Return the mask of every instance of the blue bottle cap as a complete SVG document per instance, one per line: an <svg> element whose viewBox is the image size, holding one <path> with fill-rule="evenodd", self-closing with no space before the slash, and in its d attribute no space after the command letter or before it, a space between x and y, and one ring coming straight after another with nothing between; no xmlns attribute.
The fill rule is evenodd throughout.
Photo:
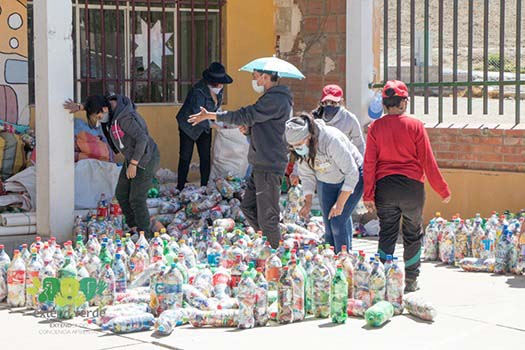
<svg viewBox="0 0 525 350"><path fill-rule="evenodd" d="M118 254L115 254L115 259L117 259L117 260L121 258L121 254L120 253L116 253Z"/></svg>
<svg viewBox="0 0 525 350"><path fill-rule="evenodd" d="M374 257L370 257L370 262L374 262L375 260L375 258Z"/></svg>
<svg viewBox="0 0 525 350"><path fill-rule="evenodd" d="M109 326L106 324L105 324L101 326L101 329L105 331L109 330Z"/></svg>
<svg viewBox="0 0 525 350"><path fill-rule="evenodd" d="M386 260L392 260L393 258L393 256L389 254L390 255L386 255Z"/></svg>

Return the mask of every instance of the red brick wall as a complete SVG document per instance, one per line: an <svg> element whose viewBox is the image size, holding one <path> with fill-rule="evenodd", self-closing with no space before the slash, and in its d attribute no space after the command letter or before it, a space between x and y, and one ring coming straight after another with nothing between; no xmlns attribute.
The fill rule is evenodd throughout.
<svg viewBox="0 0 525 350"><path fill-rule="evenodd" d="M322 87L327 84L337 84L344 88L345 84L346 34L346 0L294 0L302 14L301 29L295 41L293 50L288 53L282 53L281 57L296 65L307 77L304 81L287 80L293 92L295 104L294 108L295 112L310 111L316 107L321 96ZM326 56L335 63L335 69L325 75L325 62Z"/></svg>
<svg viewBox="0 0 525 350"><path fill-rule="evenodd" d="M427 128L433 150L440 167L477 170L525 172L525 129L521 128L510 129L464 128L438 128Z"/></svg>

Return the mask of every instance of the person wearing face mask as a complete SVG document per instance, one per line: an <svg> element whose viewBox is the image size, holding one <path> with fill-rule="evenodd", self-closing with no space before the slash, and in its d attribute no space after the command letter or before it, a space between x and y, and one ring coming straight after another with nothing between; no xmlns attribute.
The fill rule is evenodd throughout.
<svg viewBox="0 0 525 350"><path fill-rule="evenodd" d="M210 177L211 165L211 147L212 137L211 128L215 127L207 120L194 127L187 121L191 115L199 112L201 107L214 112L220 110L223 99L223 88L225 84L230 84L234 81L226 72L224 66L218 62L213 62L202 74L202 79L194 85L188 93L184 103L177 115L177 119L179 127L180 146L179 151L178 180L177 189L182 190L186 183L195 145L196 143L200 162L200 180L201 186L206 186Z"/></svg>
<svg viewBox="0 0 525 350"><path fill-rule="evenodd" d="M368 131L364 164L365 179L364 202L371 212L376 210L380 223L378 250L381 260L385 262L386 256L394 253L395 245L402 226L405 272L405 292L412 292L419 289L418 278L420 271L420 264L422 240L424 234L423 221L423 211L425 199L425 175L431 186L439 195L444 203L449 203L451 199L451 191L440 171L433 154L430 142L424 124L419 120L406 115L409 97L407 85L398 79L386 82L382 92L382 99L385 115L371 124Z"/></svg>
<svg viewBox="0 0 525 350"><path fill-rule="evenodd" d="M254 90L262 95L255 104L241 108L235 111L215 112L209 111L202 107L200 113L193 115L189 120L190 124L197 125L208 119L242 127L241 131L250 138L250 146L248 154L248 162L252 166L252 170L242 203L242 210L251 226L257 231L261 230L273 248L278 248L280 237L279 219L280 215L279 201L280 195L280 189L287 162L287 146L284 138L285 124L292 114L293 98L289 88L278 84L279 77L276 72L255 70L253 74L252 86Z"/></svg>
<svg viewBox="0 0 525 350"><path fill-rule="evenodd" d="M356 116L348 110L347 110L343 104L343 90L340 86L333 84L327 85L323 88L319 107L312 113L315 118L321 118L325 121L326 125L335 127L344 133L357 148L362 155L364 155L365 147L365 143L361 126Z"/></svg>
<svg viewBox="0 0 525 350"><path fill-rule="evenodd" d="M157 145L150 135L145 121L139 114L134 103L127 97L120 95L114 95L107 97L96 95L87 98L84 104L77 104L70 100L65 102L64 107L72 113L82 110L86 111L87 123L93 128L101 128L110 146L115 154L122 153L126 159L120 174L115 192L115 196L120 204L127 223L133 233L144 231L147 236L151 236L150 227L150 217L146 202L148 193L152 185L152 181L159 167L160 161L160 155Z"/></svg>
<svg viewBox="0 0 525 350"><path fill-rule="evenodd" d="M363 158L359 151L339 129L327 125L320 119L314 120L308 113L303 113L298 117L290 119L286 124L286 139L298 164L298 173L303 185L305 204L300 213L301 217L308 218L312 205L312 199L317 186L317 191L325 225L325 241L335 247L335 252L339 253L345 244L350 250L352 246L352 231L347 229L347 221L351 219L351 214L360 199L363 192Z"/></svg>

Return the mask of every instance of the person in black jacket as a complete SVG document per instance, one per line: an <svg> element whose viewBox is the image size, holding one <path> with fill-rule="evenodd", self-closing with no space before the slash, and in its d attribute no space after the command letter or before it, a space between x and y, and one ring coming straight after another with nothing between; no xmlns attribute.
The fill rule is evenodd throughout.
<svg viewBox="0 0 525 350"><path fill-rule="evenodd" d="M115 193L117 199L121 207L127 223L133 233L144 231L147 237L151 236L149 211L146 204L148 192L152 186L152 181L159 167L160 161L160 155L157 145L149 134L146 123L136 110L135 104L127 97L119 95L113 95L108 97L97 95L87 97L85 104L77 104L70 100L65 102L64 107L72 113L82 110L86 110L86 116L90 127L101 127L114 153L122 153L125 158L125 163L120 174Z"/></svg>
<svg viewBox="0 0 525 350"><path fill-rule="evenodd" d="M193 153L194 145L197 144L200 161L200 166L201 186L206 186L209 179L211 167L211 143L212 137L211 133L210 122L206 120L193 127L187 122L190 116L199 112L201 106L213 112L218 111L221 107L223 96L223 84L232 84L233 80L226 72L223 65L217 62L213 62L208 69L204 70L202 76L204 77L196 84L192 88L189 92L182 107L177 115L177 120L179 125L180 145L179 152L180 152L178 168L178 181L177 188L182 191L187 181L188 173Z"/></svg>

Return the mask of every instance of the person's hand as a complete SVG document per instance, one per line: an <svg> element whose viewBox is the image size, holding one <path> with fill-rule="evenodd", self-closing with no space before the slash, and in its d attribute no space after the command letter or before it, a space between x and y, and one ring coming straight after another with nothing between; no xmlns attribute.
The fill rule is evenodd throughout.
<svg viewBox="0 0 525 350"><path fill-rule="evenodd" d="M328 220L329 218L329 220L333 218L341 215L343 211L344 206L338 205L338 203L336 203L332 208L329 213Z"/></svg>
<svg viewBox="0 0 525 350"><path fill-rule="evenodd" d="M127 170L126 174L128 179L134 179L136 176L137 170L137 166L133 164L129 164L127 168Z"/></svg>
<svg viewBox="0 0 525 350"><path fill-rule="evenodd" d="M450 194L449 196L443 199L442 202L442 203L447 204L451 201L451 197L452 197Z"/></svg>
<svg viewBox="0 0 525 350"><path fill-rule="evenodd" d="M81 110L80 105L72 100L73 99L69 99L65 101L63 105L64 109L68 110L71 114L75 113Z"/></svg>
<svg viewBox="0 0 525 350"><path fill-rule="evenodd" d="M210 119L215 115L213 114L208 112L204 107L200 107L200 112L197 114L191 115L188 120L188 122L194 126L198 125L200 123L205 120Z"/></svg>
<svg viewBox="0 0 525 350"><path fill-rule="evenodd" d="M311 204L307 203L302 207L302 208L299 213L300 217L305 218L303 219L308 219L310 215L311 209Z"/></svg>
<svg viewBox="0 0 525 350"><path fill-rule="evenodd" d="M372 212L376 211L375 202L373 201L364 201L364 204L366 208L367 208L369 212Z"/></svg>
<svg viewBox="0 0 525 350"><path fill-rule="evenodd" d="M299 183L299 179L300 179L297 175L293 175L293 174L289 176L289 179L292 186L297 186Z"/></svg>
<svg viewBox="0 0 525 350"><path fill-rule="evenodd" d="M245 134L245 135L249 133L249 127L247 126L242 125L244 126L239 126L238 129L239 129L241 133Z"/></svg>

